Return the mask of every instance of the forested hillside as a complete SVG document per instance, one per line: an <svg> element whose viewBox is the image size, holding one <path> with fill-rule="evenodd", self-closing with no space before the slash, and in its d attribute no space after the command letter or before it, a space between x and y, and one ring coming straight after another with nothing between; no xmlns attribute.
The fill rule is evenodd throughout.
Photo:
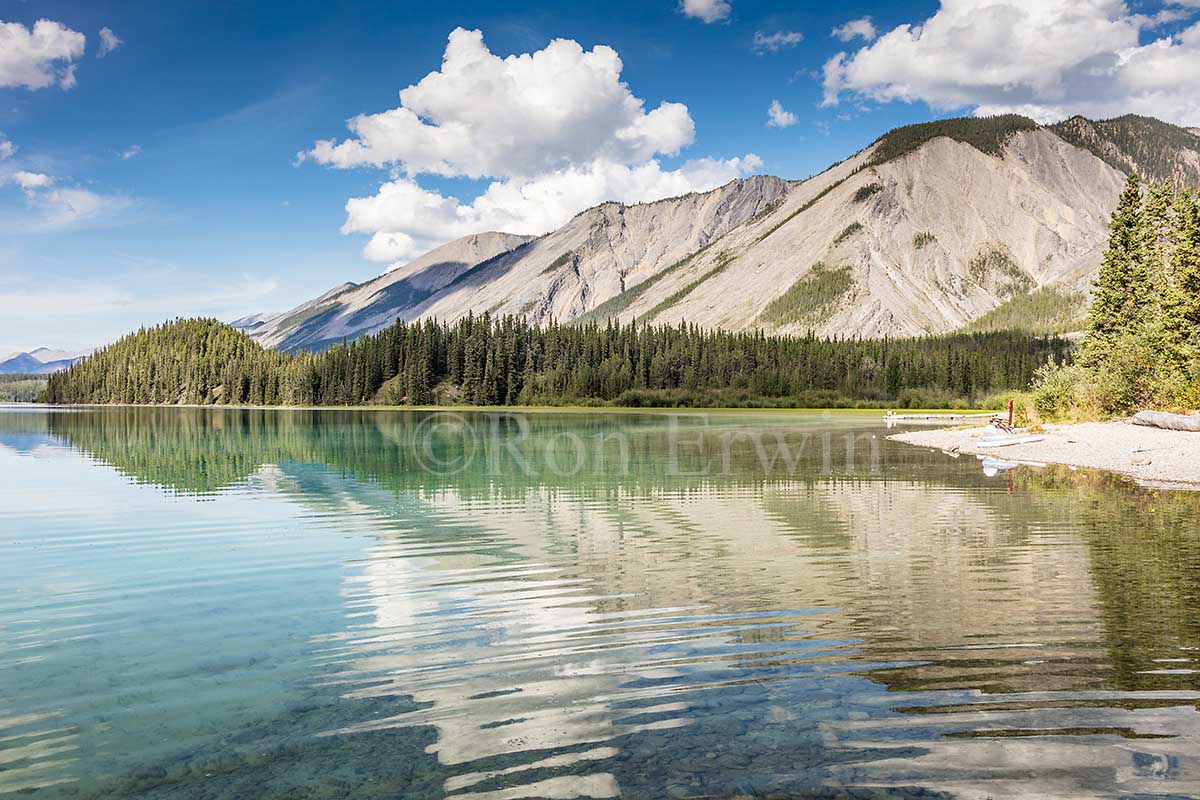
<svg viewBox="0 0 1200 800"><path fill-rule="evenodd" d="M945 137L968 144L988 155L1000 156L1007 142L1018 132L1037 130L1038 123L1021 115L1009 114L981 118L971 117L953 118L909 125L893 129L877 140L872 159L872 164L882 164L908 154L937 137Z"/></svg>
<svg viewBox="0 0 1200 800"><path fill-rule="evenodd" d="M0 402L33 402L45 388L47 384L47 378L43 375L7 374L0 374Z"/></svg>
<svg viewBox="0 0 1200 800"><path fill-rule="evenodd" d="M663 327L632 325L532 326L514 317L493 318L469 316L452 325L434 322L398 323L376 334L317 353L287 354L263 348L244 334L215 320L180 320L132 334L50 379L45 398L50 403L86 403L268 405L449 404L501 405L578 404L645 406L827 406L869 403L908 405L943 404L1028 385L1036 369L1050 358L1064 358L1069 345L1064 340L1012 334L980 334L901 340L839 340L809 336L796 338L700 330L693 326Z"/></svg>
<svg viewBox="0 0 1200 800"><path fill-rule="evenodd" d="M1135 174L1153 183L1170 182L1181 188L1193 188L1200 180L1200 137L1193 132L1149 117L1129 114L1114 119L1102 120L1089 120L1078 115L1049 127L1057 136L1072 144L1086 149L1125 174Z"/></svg>

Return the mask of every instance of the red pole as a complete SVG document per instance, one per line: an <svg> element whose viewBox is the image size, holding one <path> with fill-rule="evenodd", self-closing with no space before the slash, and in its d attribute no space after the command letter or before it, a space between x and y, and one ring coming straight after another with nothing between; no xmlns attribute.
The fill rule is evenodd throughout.
<svg viewBox="0 0 1200 800"><path fill-rule="evenodd" d="M1008 423L1011 428L1014 423L1014 401L1010 398L1009 407L1009 418Z"/></svg>

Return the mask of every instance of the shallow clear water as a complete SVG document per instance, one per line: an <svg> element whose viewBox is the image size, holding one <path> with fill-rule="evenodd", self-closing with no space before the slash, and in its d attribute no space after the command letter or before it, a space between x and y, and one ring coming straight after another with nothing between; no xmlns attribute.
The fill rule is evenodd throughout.
<svg viewBox="0 0 1200 800"><path fill-rule="evenodd" d="M1200 494L1150 492L1102 474L1056 468L1003 470L887 442L878 416L839 414L527 414L176 410L15 411L0 410L0 794L55 798L976 797L1191 797L1200 790Z"/></svg>

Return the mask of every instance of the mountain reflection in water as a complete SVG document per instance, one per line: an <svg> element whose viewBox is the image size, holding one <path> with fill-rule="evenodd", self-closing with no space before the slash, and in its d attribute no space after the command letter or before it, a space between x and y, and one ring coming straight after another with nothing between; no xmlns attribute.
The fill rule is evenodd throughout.
<svg viewBox="0 0 1200 800"><path fill-rule="evenodd" d="M880 417L848 414L444 414L389 412L114 409L76 412L0 411L0 794L25 790L45 797L570 797L901 796L1028 797L1193 796L1200 793L1200 494L1149 492L1102 473L1018 467L988 478L978 464L888 442Z"/></svg>

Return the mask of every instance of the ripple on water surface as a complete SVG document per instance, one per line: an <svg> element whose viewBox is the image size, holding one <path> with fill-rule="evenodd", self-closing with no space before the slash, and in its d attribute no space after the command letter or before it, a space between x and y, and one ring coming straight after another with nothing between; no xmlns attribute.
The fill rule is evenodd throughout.
<svg viewBox="0 0 1200 800"><path fill-rule="evenodd" d="M414 797L936 797L1185 797L1199 795L1200 495L1151 493L1098 473L1023 469L989 478L975 464L890 444L867 416L533 415L521 422L460 414L429 444L422 414L124 410L67 414L0 414L0 792L54 798ZM546 469L553 446L580 441L591 459L576 469ZM763 460L763 443L793 445L790 459Z"/></svg>

